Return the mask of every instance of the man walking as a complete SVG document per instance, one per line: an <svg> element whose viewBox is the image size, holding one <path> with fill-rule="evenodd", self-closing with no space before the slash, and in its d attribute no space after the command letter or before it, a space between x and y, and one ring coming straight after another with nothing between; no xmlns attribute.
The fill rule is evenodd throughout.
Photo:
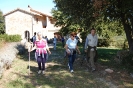
<svg viewBox="0 0 133 88"><path fill-rule="evenodd" d="M96 33L95 35L96 31L93 27L93 29L91 29L91 34L88 34L86 38L85 47L85 52L87 52L87 60L89 63L93 72L94 70L95 72L96 68L94 64L94 60L96 53L96 49L98 41L98 39ZM88 50L87 48L88 45Z"/></svg>

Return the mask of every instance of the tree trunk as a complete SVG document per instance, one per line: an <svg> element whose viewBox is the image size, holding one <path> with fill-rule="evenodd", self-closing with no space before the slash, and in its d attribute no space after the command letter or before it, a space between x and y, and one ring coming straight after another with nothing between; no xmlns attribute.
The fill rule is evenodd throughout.
<svg viewBox="0 0 133 88"><path fill-rule="evenodd" d="M130 25L129 25L127 21L126 23L126 18L125 20L124 16L122 16L122 21L124 28L124 30L126 34L127 42L128 40L129 50L131 52L133 52L133 41L132 36L133 30L132 30Z"/></svg>

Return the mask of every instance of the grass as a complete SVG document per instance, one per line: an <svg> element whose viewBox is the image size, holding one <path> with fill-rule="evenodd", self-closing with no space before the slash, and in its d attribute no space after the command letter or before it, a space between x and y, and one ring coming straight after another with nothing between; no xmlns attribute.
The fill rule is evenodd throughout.
<svg viewBox="0 0 133 88"><path fill-rule="evenodd" d="M5 73L0 83L1 84L1 88L111 88L111 86L104 82L96 79L97 78L99 78L100 77L93 74L95 74L99 75L96 73L92 73L89 71L87 71L85 66L82 66L81 68L79 61L81 60L76 60L74 66L74 73L70 73L68 69L67 63L64 63L64 57L63 59L64 54L64 50L61 46L61 43L60 43L58 44L57 45L57 50L50 49L52 53L49 57L49 58L46 64L46 71L45 75L39 75L37 74L37 70L38 70L36 61L34 59L34 54L32 51L31 56L31 61L30 66L31 70L31 74L29 76L28 73L29 69L28 68L28 53L26 50L25 54L21 55L18 55L18 56L14 61L11 69L5 72ZM98 64L99 63L102 65L110 66L112 63L112 61L111 56L115 55L115 54L118 50L119 49L114 49L98 48L99 56ZM124 86L123 81L119 84ZM79 45L81 51L82 49L81 44L80 46ZM131 86L133 86L132 84Z"/></svg>
<svg viewBox="0 0 133 88"><path fill-rule="evenodd" d="M2 48L4 44L4 42L1 38L0 40L0 48Z"/></svg>
<svg viewBox="0 0 133 88"><path fill-rule="evenodd" d="M121 50L120 49L116 49L104 48L98 48L98 52L99 62L100 63L103 65L105 65L112 66L113 64L114 62L115 64L114 59L115 54L116 56L117 51Z"/></svg>

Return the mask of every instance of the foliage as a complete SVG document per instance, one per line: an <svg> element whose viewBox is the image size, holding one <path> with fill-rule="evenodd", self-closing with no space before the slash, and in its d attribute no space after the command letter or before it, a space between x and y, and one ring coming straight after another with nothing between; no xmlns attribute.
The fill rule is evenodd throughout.
<svg viewBox="0 0 133 88"><path fill-rule="evenodd" d="M110 19L104 20L104 17L100 17L102 18L97 19L95 23L96 26L95 26L97 30L98 35L104 38L110 39L115 36L119 36L123 35L124 37L124 31L123 27L121 23L118 23L120 22L116 20L112 21Z"/></svg>
<svg viewBox="0 0 133 88"><path fill-rule="evenodd" d="M85 40L86 36L90 31L90 30L92 27L96 28L98 35L108 39L112 37L113 36L122 35L124 33L122 24L117 20L109 20L111 19L105 20L106 16L101 12L98 14L99 11L102 11L101 6L101 2L98 2L102 0L100 0L93 2L95 0L83 0L85 1L79 0L72 0L74 1L68 0L54 0L55 5L56 4L54 9L52 10L53 16L57 21L55 25L57 26L61 26L63 28L59 31L64 35L65 35L72 31L79 32L80 32L81 36L82 39ZM105 0L102 1L104 1L103 8L105 4L106 4ZM99 4L100 6L98 6Z"/></svg>
<svg viewBox="0 0 133 88"><path fill-rule="evenodd" d="M5 32L5 26L4 19L2 11L0 11L0 34L4 34Z"/></svg>
<svg viewBox="0 0 133 88"><path fill-rule="evenodd" d="M56 19L55 27L56 26L61 26L62 27L60 31L60 32L62 35L66 35L71 32L73 31L78 32L78 30L77 29L81 27L77 24L75 22L74 24L74 20L73 22L71 17L69 17L62 12L58 10L54 9L52 9L52 11L54 19Z"/></svg>
<svg viewBox="0 0 133 88"><path fill-rule="evenodd" d="M68 0L54 0L54 2L56 5L54 9L53 15L57 20L56 24L57 23L56 25L60 26L61 24L62 28L61 32L65 34L66 34L72 31L79 32L79 29L86 29L84 30L91 29L88 27L92 27L90 25L93 20L92 21L93 17L89 16L92 15L92 14L89 9L91 9L91 11L93 11L89 5L91 2L92 1L84 0L84 2L80 0L72 0L74 1Z"/></svg>
<svg viewBox="0 0 133 88"><path fill-rule="evenodd" d="M98 39L98 45L96 46L101 47L108 47L110 44L110 40L108 39Z"/></svg>
<svg viewBox="0 0 133 88"><path fill-rule="evenodd" d="M21 36L19 35L13 35L1 34L0 37L0 39L2 39L6 42L19 42L21 40Z"/></svg>
<svg viewBox="0 0 133 88"><path fill-rule="evenodd" d="M133 53L129 53L128 55L122 58L122 65L124 65L128 67L129 67L133 66Z"/></svg>
<svg viewBox="0 0 133 88"><path fill-rule="evenodd" d="M113 20L117 20L121 22L124 28L125 34L126 32L126 37L129 45L129 49L132 53L133 49L133 34L132 36L133 32L132 28L133 26L133 7L132 3L133 5L133 0L127 0L129 1L121 0L105 0L108 1L108 2L104 8L103 6L104 10L102 11L100 11L104 13L106 19L108 18L113 21Z"/></svg>
<svg viewBox="0 0 133 88"><path fill-rule="evenodd" d="M116 55L115 61L121 65L122 65L130 69L132 69L133 63L133 53L126 50L121 50L117 52L117 57Z"/></svg>

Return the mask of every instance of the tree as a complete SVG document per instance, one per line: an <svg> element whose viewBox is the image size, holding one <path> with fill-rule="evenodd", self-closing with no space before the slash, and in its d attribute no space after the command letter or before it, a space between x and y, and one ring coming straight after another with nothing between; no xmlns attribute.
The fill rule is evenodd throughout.
<svg viewBox="0 0 133 88"><path fill-rule="evenodd" d="M107 19L107 17L111 19L112 20L119 20L122 24L124 28L125 34L126 32L126 37L128 41L129 47L129 51L133 52L133 0L127 0L129 1L121 0L108 0L108 2L107 6L105 6L103 11L106 17Z"/></svg>
<svg viewBox="0 0 133 88"><path fill-rule="evenodd" d="M86 35L89 31L89 29L93 27L98 28L98 32L100 35L100 33L104 35L105 37L110 38L108 37L114 34L116 34L117 35L122 33L123 32L122 29L124 29L126 34L129 45L130 51L133 50L133 47L131 50L131 48L133 45L132 36L131 36L133 32L131 32L133 25L132 12L133 12L131 7L133 7L132 4L133 1L132 0L128 0L132 2L130 2L119 0L84 0L54 0L55 4L56 4L55 9L56 11L60 11L62 14L61 16L57 17L57 20L61 19L60 17L64 15L66 17L62 20L66 19L68 20L63 23L65 23L64 30L67 26L68 28L68 24L75 24L79 25L80 29L84 29L80 32L84 32L80 34ZM131 30L126 30L129 28ZM112 27L116 26L115 27L115 28ZM126 3L126 7L125 5ZM69 31L68 29L67 31Z"/></svg>
<svg viewBox="0 0 133 88"><path fill-rule="evenodd" d="M0 11L0 34L4 34L5 32L5 28L4 19L2 11Z"/></svg>
<svg viewBox="0 0 133 88"><path fill-rule="evenodd" d="M93 26L90 25L93 23L94 19L93 15L92 17L93 13L92 2L91 0L83 0L85 1L79 0L54 0L54 2L56 5L54 9L52 11L54 18L57 19L56 26L62 26L62 28L60 32L63 32L61 33L66 34L72 31L74 31L78 32L80 28L80 32L84 32L82 33L81 33L83 37L81 38L85 39L84 37L88 34L89 30L87 29L89 29Z"/></svg>
<svg viewBox="0 0 133 88"><path fill-rule="evenodd" d="M52 9L52 11L54 19L56 19L55 27L56 26L61 26L62 27L60 31L62 35L64 35L68 34L68 33L73 31L77 31L78 28L80 28L79 24L75 23L75 21L73 21L73 18L69 17L66 15L61 11L54 9Z"/></svg>
<svg viewBox="0 0 133 88"><path fill-rule="evenodd" d="M96 26L95 27L97 30L97 34L98 32L99 36L103 36L101 37L109 39L115 37L113 36L118 36L123 35L124 37L124 29L122 24L120 23L118 23L120 22L116 20L112 21L110 19L104 20L104 17L100 17L102 18L97 19L95 23Z"/></svg>

